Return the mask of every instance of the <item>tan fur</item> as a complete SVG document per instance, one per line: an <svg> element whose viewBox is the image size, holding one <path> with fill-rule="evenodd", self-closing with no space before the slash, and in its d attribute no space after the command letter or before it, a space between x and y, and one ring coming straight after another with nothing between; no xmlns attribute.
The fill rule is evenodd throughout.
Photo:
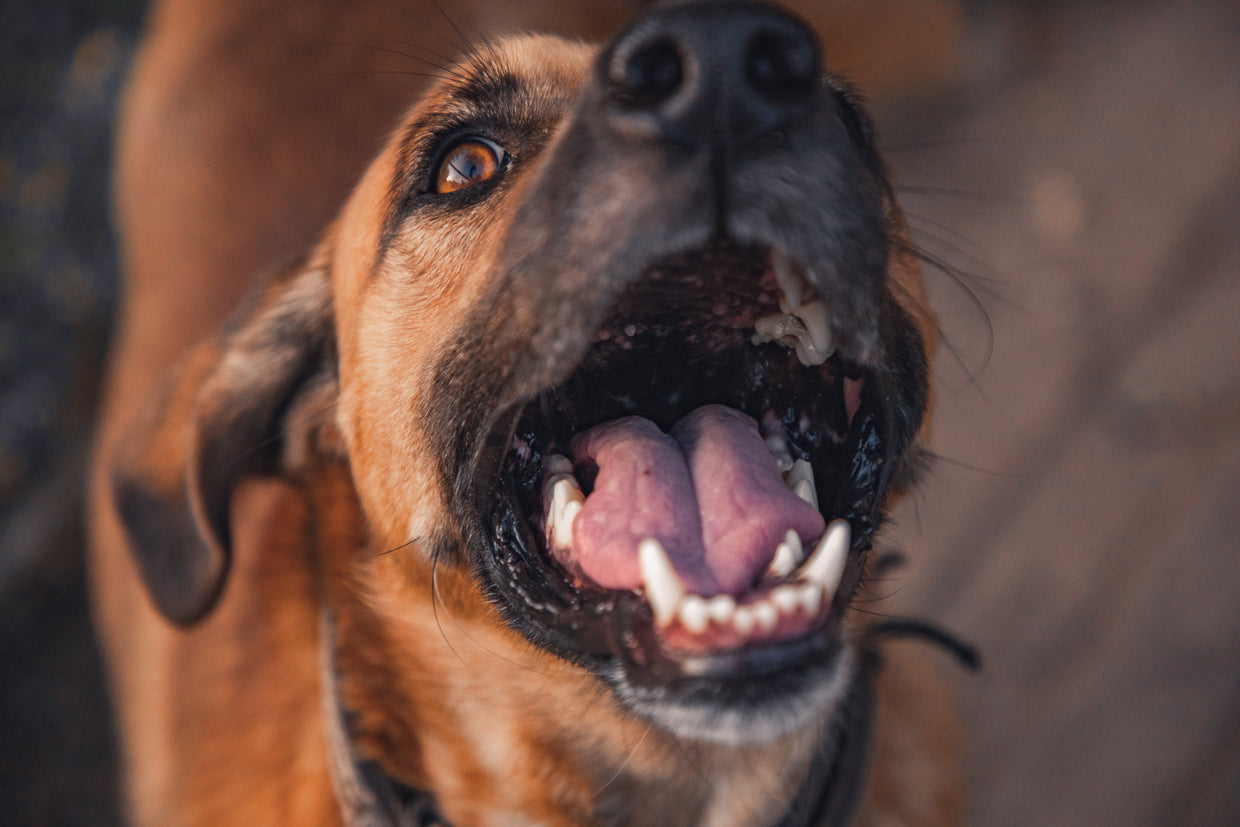
<svg viewBox="0 0 1240 827"><path fill-rule="evenodd" d="M421 543L448 522L434 457L413 413L426 406L431 367L477 300L499 240L505 201L490 203L465 222L420 227L420 241L384 267L439 276L419 281L371 271L389 182L401 147L401 128L385 144L329 227L327 223L409 85L380 80L366 100L352 95L347 70L358 58L335 43L371 41L388 4L346 4L349 15L312 4L253 3L243 9L186 1L158 7L124 107L117 188L128 295L99 444L92 508L92 575L96 614L113 685L131 814L135 823L167 825L334 824L340 819L327 767L319 687L319 607L326 597L337 607L342 700L361 716L359 747L400 781L433 790L452 825L584 824L603 797L629 801L634 824L750 825L780 810L796 791L820 733L804 730L762 746L732 747L682 743L624 712L595 678L530 645L501 621L468 572L433 565ZM192 629L173 628L154 610L143 589L115 513L107 472L154 397L160 411L141 461L158 484L173 487L190 444L189 421L212 397L208 378L222 343L212 332L270 256L303 248L327 225L304 271L329 270L338 332L340 397L332 408L301 399L285 461L287 479L247 479L232 497L234 564L218 607ZM895 646L880 679L878 744L865 824L953 824L960 816L953 789L954 729L933 690L933 670ZM520 75L545 77L550 88L574 89L586 72L590 49L556 39L524 38L492 47ZM933 327L912 260L891 267L898 293L931 341ZM485 16L454 5L453 18L466 31ZM157 392L158 379L179 359L176 381ZM272 31L286 32L286 49L266 39ZM580 4L547 4L572 17ZM288 299L272 290L258 305ZM431 9L426 27L444 30ZM263 370L242 360L236 370Z"/></svg>

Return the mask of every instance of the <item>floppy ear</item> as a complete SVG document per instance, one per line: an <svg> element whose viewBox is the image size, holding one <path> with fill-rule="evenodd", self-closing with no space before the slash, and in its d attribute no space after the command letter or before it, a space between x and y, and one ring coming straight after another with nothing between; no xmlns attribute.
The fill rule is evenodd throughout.
<svg viewBox="0 0 1240 827"><path fill-rule="evenodd" d="M308 415L332 413L335 394L334 328L329 277L323 267L303 266L282 273L262 288L228 325L223 335L197 346L178 366L158 397L128 429L111 467L115 504L146 587L159 610L174 623L192 625L210 611L219 596L230 565L232 541L229 515L232 490L244 476L281 470L287 456L305 453L305 447L289 439L290 427L305 439Z"/></svg>

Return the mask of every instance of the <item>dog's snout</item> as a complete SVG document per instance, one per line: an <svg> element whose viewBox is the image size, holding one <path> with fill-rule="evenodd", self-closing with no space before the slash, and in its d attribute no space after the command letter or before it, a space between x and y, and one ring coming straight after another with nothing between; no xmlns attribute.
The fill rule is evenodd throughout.
<svg viewBox="0 0 1240 827"><path fill-rule="evenodd" d="M604 80L612 106L607 114L611 128L619 134L665 140L688 148L744 146L781 128L795 112L808 105L821 72L816 38L804 24L781 9L752 3L678 5L649 15L620 37L604 55Z"/></svg>

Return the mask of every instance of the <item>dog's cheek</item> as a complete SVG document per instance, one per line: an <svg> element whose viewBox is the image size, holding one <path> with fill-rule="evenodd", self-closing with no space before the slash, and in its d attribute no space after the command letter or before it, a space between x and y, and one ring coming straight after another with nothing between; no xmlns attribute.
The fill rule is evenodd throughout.
<svg viewBox="0 0 1240 827"><path fill-rule="evenodd" d="M362 502L377 541L392 547L416 540L430 549L460 542L460 534L451 500L452 480L445 477L442 455L449 447L436 443L427 419L463 415L434 399L433 369L482 292L491 251L485 226L469 228L463 217L454 216L428 227L411 221L358 297L358 307L350 314L351 328L341 333L341 422Z"/></svg>

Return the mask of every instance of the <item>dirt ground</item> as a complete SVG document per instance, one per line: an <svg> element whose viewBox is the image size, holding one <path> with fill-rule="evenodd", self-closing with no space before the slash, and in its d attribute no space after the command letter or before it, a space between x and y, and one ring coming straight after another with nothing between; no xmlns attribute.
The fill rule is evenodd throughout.
<svg viewBox="0 0 1240 827"><path fill-rule="evenodd" d="M919 496L902 507L887 544L905 550L912 563L866 610L931 617L980 647L984 671L957 678L969 726L971 822L978 825L1219 825L1236 823L1240 796L1240 11L1233 0L974 4L958 71L920 96L878 90L879 125L920 244L934 262L927 272L946 341L936 363L935 469ZM111 733L84 597L78 511L92 404L118 282L105 205L112 105L136 36L141 3L61 2L52 10L14 0L0 7L0 825L115 824Z"/></svg>

